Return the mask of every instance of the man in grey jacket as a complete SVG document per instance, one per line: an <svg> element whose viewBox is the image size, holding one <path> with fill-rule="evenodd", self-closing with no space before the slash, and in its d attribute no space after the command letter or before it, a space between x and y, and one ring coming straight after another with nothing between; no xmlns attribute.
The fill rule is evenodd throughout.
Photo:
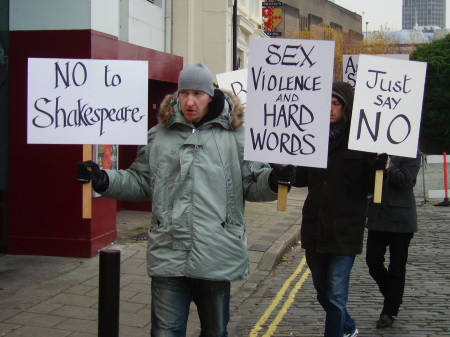
<svg viewBox="0 0 450 337"><path fill-rule="evenodd" d="M402 300L405 282L406 266L410 241L417 230L416 204L413 189L420 166L420 157L410 158L384 155L387 162L383 180L382 199L380 204L369 203L368 218L367 224L368 232L366 255L366 260L370 274L377 283L384 298L383 308L376 325L378 329L386 328L392 325L394 321L394 316L397 316ZM389 245L390 255L389 268L384 267L386 249Z"/></svg>
<svg viewBox="0 0 450 337"><path fill-rule="evenodd" d="M152 327L150 336L185 336L190 303L192 299L196 304L201 323L201 337L226 337L229 317L230 281L246 278L249 270L246 229L244 214L244 201L270 201L277 198L276 185L281 181L289 185L293 175L293 167L276 166L274 170L267 164L243 161L244 142L243 110L236 96L214 88L212 76L207 67L202 64L193 64L185 67L180 73L177 92L163 99L158 115L158 124L148 131L148 144L139 148L137 158L127 170L100 170L94 162L78 163L78 182L83 183L92 180L94 189L104 196L122 200L141 201L152 200L152 216L149 232L147 270L152 279L151 286L152 301L151 308Z"/></svg>

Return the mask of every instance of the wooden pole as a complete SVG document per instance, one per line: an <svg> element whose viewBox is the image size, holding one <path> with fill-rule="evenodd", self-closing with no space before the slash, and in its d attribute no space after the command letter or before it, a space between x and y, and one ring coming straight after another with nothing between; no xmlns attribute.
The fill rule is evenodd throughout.
<svg viewBox="0 0 450 337"><path fill-rule="evenodd" d="M92 217L92 182L88 182L90 183L83 184L82 187L82 218L85 219L91 219ZM93 160L92 159L92 145L88 145L84 144L83 147L83 161Z"/></svg>
<svg viewBox="0 0 450 337"><path fill-rule="evenodd" d="M284 185L278 184L278 191L277 206L277 210L280 211L286 211L287 201L288 186Z"/></svg>
<svg viewBox="0 0 450 337"><path fill-rule="evenodd" d="M383 176L383 170L376 170L375 175L374 197L373 200L374 203L381 203L382 194Z"/></svg>

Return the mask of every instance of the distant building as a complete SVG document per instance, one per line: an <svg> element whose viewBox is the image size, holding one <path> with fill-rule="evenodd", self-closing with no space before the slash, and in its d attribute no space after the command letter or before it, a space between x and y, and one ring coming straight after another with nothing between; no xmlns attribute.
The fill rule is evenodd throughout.
<svg viewBox="0 0 450 337"><path fill-rule="evenodd" d="M376 31L367 33L369 41L372 39L377 39L377 36L383 36L383 39L389 46L390 53L396 53L409 54L416 50L417 46L435 41L441 39L450 34L450 29L444 29L434 26L416 26L412 29L404 29L400 31Z"/></svg>
<svg viewBox="0 0 450 337"><path fill-rule="evenodd" d="M418 44L429 43L443 38L450 33L450 29L442 29L436 26L417 26L413 29L409 30L403 29L405 30L389 32L388 33L393 42L401 44Z"/></svg>
<svg viewBox="0 0 450 337"><path fill-rule="evenodd" d="M281 4L282 8L282 18L278 26L274 29L275 33L278 32L278 36L286 38L298 38L299 31L306 30L312 30L316 26L326 26L342 32L348 33L358 39L362 39L362 16L336 4L332 1L324 0L285 0L281 2L275 1ZM263 2L264 5L270 2Z"/></svg>
<svg viewBox="0 0 450 337"><path fill-rule="evenodd" d="M446 11L446 0L403 0L402 15L402 29L411 29L417 26L436 26L444 29L446 25L445 15Z"/></svg>

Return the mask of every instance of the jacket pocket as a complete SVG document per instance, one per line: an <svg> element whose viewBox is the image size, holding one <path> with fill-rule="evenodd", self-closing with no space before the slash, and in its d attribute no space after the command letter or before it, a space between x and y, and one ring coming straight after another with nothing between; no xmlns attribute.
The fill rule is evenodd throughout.
<svg viewBox="0 0 450 337"><path fill-rule="evenodd" d="M150 233L156 232L160 232L161 231L163 226L162 225L161 221L155 216L152 216L151 222L149 230Z"/></svg>
<svg viewBox="0 0 450 337"><path fill-rule="evenodd" d="M246 236L245 235L246 230L244 225L242 224L237 224L225 222L222 222L221 224L225 231L232 235L233 236L238 239L242 239Z"/></svg>

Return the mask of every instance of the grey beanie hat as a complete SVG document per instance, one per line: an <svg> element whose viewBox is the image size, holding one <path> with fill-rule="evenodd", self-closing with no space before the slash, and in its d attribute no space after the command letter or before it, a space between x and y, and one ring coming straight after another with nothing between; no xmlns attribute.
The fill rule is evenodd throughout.
<svg viewBox="0 0 450 337"><path fill-rule="evenodd" d="M204 64L199 63L188 65L180 72L178 82L178 91L185 90L199 90L204 92L213 97L214 93L213 81L211 73L208 68Z"/></svg>

